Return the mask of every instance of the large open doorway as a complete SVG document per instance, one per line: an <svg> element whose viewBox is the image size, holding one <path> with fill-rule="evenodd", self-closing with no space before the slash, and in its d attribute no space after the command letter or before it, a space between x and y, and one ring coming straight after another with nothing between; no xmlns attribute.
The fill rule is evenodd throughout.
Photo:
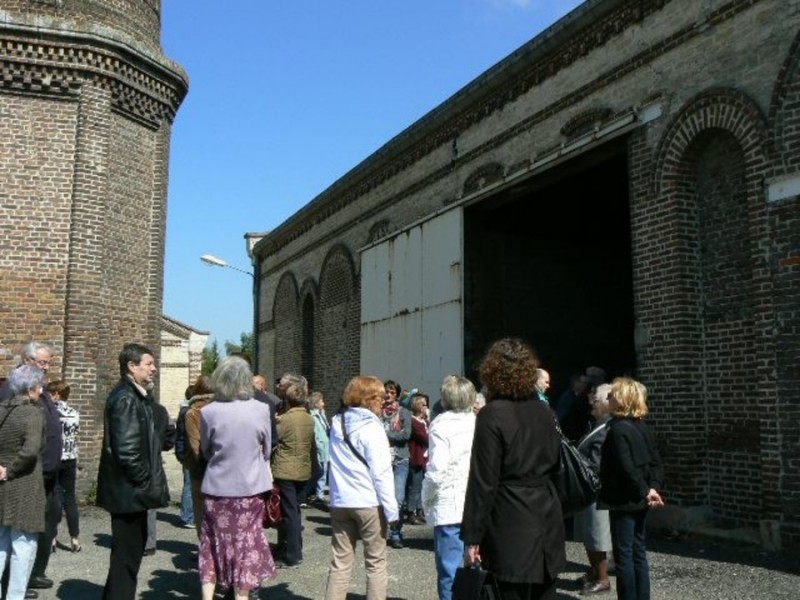
<svg viewBox="0 0 800 600"><path fill-rule="evenodd" d="M465 212L464 271L465 366L470 376L475 377L475 366L489 343L502 336L519 336L532 343L553 380L552 399L568 386L570 375L592 365L602 366L610 376L635 372L634 321L627 154L624 139L603 146L466 208Z"/></svg>

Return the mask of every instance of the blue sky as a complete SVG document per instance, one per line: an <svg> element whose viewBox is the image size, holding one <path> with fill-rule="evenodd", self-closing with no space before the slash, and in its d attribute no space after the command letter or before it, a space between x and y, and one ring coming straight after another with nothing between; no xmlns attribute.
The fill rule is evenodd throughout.
<svg viewBox="0 0 800 600"><path fill-rule="evenodd" d="M234 270L205 266L198 257L209 252L240 268L250 270L243 234L273 229L378 148L507 55L581 3L577 0L409 0L400 3L375 0L322 1L162 0L162 46L166 55L183 66L190 76L190 91L174 122L171 151L164 302L164 313L218 338L220 346L252 328L251 278Z"/></svg>

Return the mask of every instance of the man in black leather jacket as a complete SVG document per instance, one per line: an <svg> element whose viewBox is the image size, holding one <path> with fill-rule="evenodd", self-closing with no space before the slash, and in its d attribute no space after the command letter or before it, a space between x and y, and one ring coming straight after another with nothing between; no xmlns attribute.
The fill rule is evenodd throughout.
<svg viewBox="0 0 800 600"><path fill-rule="evenodd" d="M119 356L121 380L106 400L104 415L104 434L97 486L97 504L111 513L112 544L109 570L103 594L103 600L135 600L137 577L144 550L147 528L147 509L165 507L170 499L160 454L161 441L156 434L153 408L154 400L150 390L157 370L153 353L146 347L139 344L126 344Z"/></svg>

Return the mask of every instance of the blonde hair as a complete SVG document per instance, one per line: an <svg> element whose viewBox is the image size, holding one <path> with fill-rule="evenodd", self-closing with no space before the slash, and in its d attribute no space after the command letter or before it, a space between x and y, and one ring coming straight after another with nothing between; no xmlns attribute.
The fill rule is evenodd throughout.
<svg viewBox="0 0 800 600"><path fill-rule="evenodd" d="M419 394L411 398L410 406L412 414L417 415L421 414L423 412L423 408L427 406L428 402L426 396Z"/></svg>
<svg viewBox="0 0 800 600"><path fill-rule="evenodd" d="M385 392L384 384L381 380L373 376L356 376L350 380L344 390L342 397L342 403L348 407L362 407L376 412L382 404Z"/></svg>
<svg viewBox="0 0 800 600"><path fill-rule="evenodd" d="M476 392L474 386L471 381L463 377L452 375L448 375L443 379L440 391L442 405L445 410L450 410L456 412L468 412L472 410L473 405L476 401Z"/></svg>
<svg viewBox="0 0 800 600"><path fill-rule="evenodd" d="M614 402L611 405L611 414L618 417L629 417L637 419L642 418L648 414L648 408L646 403L647 395L647 391L644 385L634 379L626 377L619 377L613 380L609 394L609 399L613 398Z"/></svg>
<svg viewBox="0 0 800 600"><path fill-rule="evenodd" d="M310 409L316 409L319 402L324 402L324 397L322 393L323 392L315 391L308 395L308 405Z"/></svg>

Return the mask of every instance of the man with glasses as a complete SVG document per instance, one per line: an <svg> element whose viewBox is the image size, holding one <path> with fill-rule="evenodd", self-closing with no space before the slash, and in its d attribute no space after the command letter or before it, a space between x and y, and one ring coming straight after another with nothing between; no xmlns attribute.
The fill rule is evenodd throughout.
<svg viewBox="0 0 800 600"><path fill-rule="evenodd" d="M46 497L45 512L45 532L38 537L36 556L29 582L30 589L25 598L37 598L34 589L45 589L53 587L53 581L46 576L46 571L61 514L61 507L56 490L57 476L60 465L62 445L62 430L59 414L52 399L44 389L39 398L38 404L43 412L45 423L45 441L40 458L42 469ZM23 365L35 367L42 370L46 378L54 352L51 346L43 343L32 341L24 347L22 355ZM0 391L0 401L7 399L10 391L5 384Z"/></svg>

